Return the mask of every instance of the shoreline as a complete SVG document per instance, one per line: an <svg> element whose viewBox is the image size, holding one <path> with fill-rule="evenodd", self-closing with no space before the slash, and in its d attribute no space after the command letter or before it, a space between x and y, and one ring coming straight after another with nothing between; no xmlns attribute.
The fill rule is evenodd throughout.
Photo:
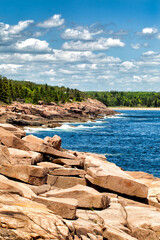
<svg viewBox="0 0 160 240"><path fill-rule="evenodd" d="M160 111L160 107L156 108L157 107L152 107L146 108L148 107L108 107L108 109L113 110L145 110L156 111Z"/></svg>

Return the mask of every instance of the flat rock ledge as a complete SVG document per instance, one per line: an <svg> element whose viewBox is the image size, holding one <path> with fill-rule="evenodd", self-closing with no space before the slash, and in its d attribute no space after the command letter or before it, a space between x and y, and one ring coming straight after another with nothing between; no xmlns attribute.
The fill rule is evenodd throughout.
<svg viewBox="0 0 160 240"><path fill-rule="evenodd" d="M31 135L26 136L22 130L9 124L0 124L0 239L5 240L32 240L36 239L57 240L142 240L160 240L160 179L143 172L126 172L114 164L107 161L103 155L65 150L61 149L61 138L58 136L48 137L41 139Z"/></svg>

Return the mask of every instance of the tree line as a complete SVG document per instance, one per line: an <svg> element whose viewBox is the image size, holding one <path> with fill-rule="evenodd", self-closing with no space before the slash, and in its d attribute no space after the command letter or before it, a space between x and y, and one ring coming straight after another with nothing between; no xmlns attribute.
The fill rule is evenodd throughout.
<svg viewBox="0 0 160 240"><path fill-rule="evenodd" d="M9 79L3 76L0 76L0 102L9 104L13 101L17 101L36 104L40 101L42 101L47 104L51 102L62 103L76 101L83 101L86 97L86 93L80 91L76 89L72 89L64 87L53 86L49 86L46 84L37 84L32 82L26 81L17 81Z"/></svg>
<svg viewBox="0 0 160 240"><path fill-rule="evenodd" d="M87 95L92 98L95 98L103 103L107 106L117 106L136 107L160 107L160 92L126 92L120 91L100 92L91 91L86 93L88 94Z"/></svg>
<svg viewBox="0 0 160 240"><path fill-rule="evenodd" d="M56 86L50 86L46 84L37 84L32 82L26 81L16 81L11 79L7 79L6 77L0 75L0 102L3 103L9 104L13 101L17 101L36 104L40 101L42 101L47 104L53 102L57 103L61 102L61 103L77 101L82 101L89 97L97 99L103 103L107 106L115 106L138 107L160 107L160 92L131 92L115 91L105 92L107 91L99 92L93 91L83 92L76 89L72 89L64 87L65 86L60 87Z"/></svg>

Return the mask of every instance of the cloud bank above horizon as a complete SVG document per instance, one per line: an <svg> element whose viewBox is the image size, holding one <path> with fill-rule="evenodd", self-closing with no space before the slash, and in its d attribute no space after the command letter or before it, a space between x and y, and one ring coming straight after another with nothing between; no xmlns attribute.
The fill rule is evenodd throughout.
<svg viewBox="0 0 160 240"><path fill-rule="evenodd" d="M97 22L88 23L86 18L86 24L71 23L61 12L52 12L54 14L38 21L35 19L22 19L14 24L8 23L6 19L0 19L0 74L16 80L21 80L32 81L38 83L46 83L50 85L65 86L73 88L77 88L84 91L91 90L107 91L111 90L128 91L160 91L160 49L157 48L160 44L160 28L157 24L149 25L144 24L131 30L130 24L125 29L120 25L112 23L106 20L105 24Z"/></svg>

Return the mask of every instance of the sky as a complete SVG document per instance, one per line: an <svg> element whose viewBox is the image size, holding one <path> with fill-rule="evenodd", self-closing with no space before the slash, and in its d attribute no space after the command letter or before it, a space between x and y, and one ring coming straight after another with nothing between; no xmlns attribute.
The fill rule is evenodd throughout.
<svg viewBox="0 0 160 240"><path fill-rule="evenodd" d="M72 88L76 88L83 91L160 91L160 0L45 0L0 0L0 75L16 80L22 80L55 86L64 86Z"/></svg>

